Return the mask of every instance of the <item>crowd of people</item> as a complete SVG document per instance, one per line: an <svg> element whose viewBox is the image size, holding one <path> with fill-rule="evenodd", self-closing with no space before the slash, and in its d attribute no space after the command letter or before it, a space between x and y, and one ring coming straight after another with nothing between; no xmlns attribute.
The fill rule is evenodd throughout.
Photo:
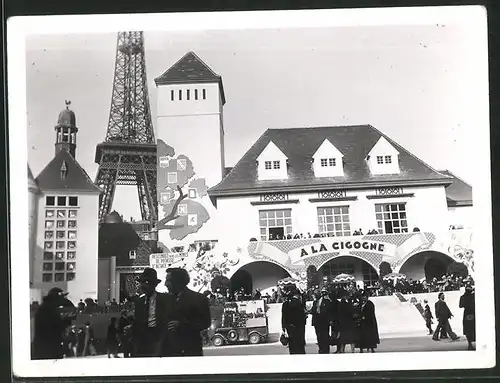
<svg viewBox="0 0 500 383"><path fill-rule="evenodd" d="M312 326L314 326L317 338L318 352L322 354L329 354L331 345L337 347L335 353L346 353L346 346L350 346L350 351L354 352L357 347L361 352L368 351L374 352L380 342L374 304L369 299L365 291L346 288L339 286L324 286L319 292L315 292L311 309L307 311L305 302L307 298L306 294L302 294L295 285L290 284L283 287L283 293L285 297L282 307L282 334L279 341L288 346L290 354L305 354L305 328L308 315L312 315Z"/></svg>
<svg viewBox="0 0 500 383"><path fill-rule="evenodd" d="M133 299L128 310L123 310L119 321L112 319L108 329L106 346L109 357L117 355L120 345L125 357L203 356L203 343L202 332L211 326L211 316L209 302L205 296L187 288L190 281L189 273L183 268L167 268L165 283L168 293L157 292L156 288L160 282L154 269L147 267L139 277L141 294ZM72 324L77 315L77 309L66 297L62 290L55 288L50 291L36 311L34 319L34 335L32 359L62 359L65 355L84 356L88 352L93 354L93 334L90 324L83 336Z"/></svg>
<svg viewBox="0 0 500 383"><path fill-rule="evenodd" d="M318 233L312 234L309 232L306 234L301 233L293 234L278 234L270 233L268 239L269 241L278 240L292 240L318 238L335 237L334 233L330 232L326 233ZM365 234L361 228L360 229L354 230L352 234L353 236L368 235L377 235L381 233L376 229L370 229ZM420 232L419 228L416 227L411 231L416 232ZM258 241L254 238L252 238L251 241Z"/></svg>

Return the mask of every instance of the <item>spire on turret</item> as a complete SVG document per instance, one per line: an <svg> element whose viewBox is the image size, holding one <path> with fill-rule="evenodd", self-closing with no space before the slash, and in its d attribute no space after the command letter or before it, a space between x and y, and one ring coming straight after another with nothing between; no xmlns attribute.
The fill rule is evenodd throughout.
<svg viewBox="0 0 500 383"><path fill-rule="evenodd" d="M65 100L66 108L60 112L57 123L55 127L56 134L55 151L56 155L61 149L67 150L74 158L76 155L76 136L78 129L76 126L76 118L75 114L72 110L68 109L71 104L71 100Z"/></svg>

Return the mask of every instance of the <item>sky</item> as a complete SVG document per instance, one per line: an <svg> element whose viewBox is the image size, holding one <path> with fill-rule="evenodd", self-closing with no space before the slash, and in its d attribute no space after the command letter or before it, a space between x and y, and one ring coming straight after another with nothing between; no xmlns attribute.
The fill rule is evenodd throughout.
<svg viewBox="0 0 500 383"><path fill-rule="evenodd" d="M266 129L321 126L372 124L435 169L448 169L471 184L474 173L474 161L470 160L468 143L476 125L478 111L474 104L482 88L475 80L475 74L486 58L470 54L477 42L465 24L451 24L374 26L218 31L164 32L145 31L145 41L148 88L154 125L156 118L156 92L154 78L159 76L188 51L193 51L222 77L227 101L224 110L226 166L233 166ZM55 127L59 112L65 108L65 100L71 100L71 108L76 114L78 131L76 159L94 180L98 165L94 163L95 146L104 140L109 116L115 61L116 33L37 35L28 36L26 41L28 145L28 161L35 178L54 155ZM117 187L113 207L126 217L141 218L135 187Z"/></svg>

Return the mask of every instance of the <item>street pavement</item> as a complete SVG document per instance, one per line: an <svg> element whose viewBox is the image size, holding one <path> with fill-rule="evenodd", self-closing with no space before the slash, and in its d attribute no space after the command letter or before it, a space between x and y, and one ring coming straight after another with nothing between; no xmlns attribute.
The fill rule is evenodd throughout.
<svg viewBox="0 0 500 383"><path fill-rule="evenodd" d="M448 339L437 341L433 341L430 336L424 337L405 337L381 339L381 341L375 353L401 352L418 352L441 351L463 351L467 350L467 342L464 337L456 341L452 341ZM253 345L232 345L217 347L208 347L204 348L204 356L210 356L252 355L273 355L288 354L288 348L277 342ZM317 354L317 345L313 342L308 342L306 346L306 354ZM90 356L85 358L107 358L106 354L97 356ZM346 346L346 352L350 352L349 346ZM336 348L332 346L331 350L332 354ZM354 353L359 353L360 349L356 349Z"/></svg>
<svg viewBox="0 0 500 383"><path fill-rule="evenodd" d="M463 338L456 341L452 341L447 339L434 342L430 336L428 337L416 337L396 338L382 339L375 353L400 352L414 352L437 351L460 351L467 350L467 341ZM237 345L218 347L209 347L204 349L204 356L210 356L250 355L271 355L288 354L288 348L278 343L265 343L267 344L249 345ZM317 354L317 345L309 342L306 346L306 354ZM331 347L331 353L335 351L336 347ZM349 346L347 346L345 351L349 352ZM359 348L354 351L359 354Z"/></svg>

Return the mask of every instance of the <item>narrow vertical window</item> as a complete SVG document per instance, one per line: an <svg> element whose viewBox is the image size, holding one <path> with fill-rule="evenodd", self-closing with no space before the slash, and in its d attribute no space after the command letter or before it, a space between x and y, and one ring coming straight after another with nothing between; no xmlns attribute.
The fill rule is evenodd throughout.
<svg viewBox="0 0 500 383"><path fill-rule="evenodd" d="M174 90L171 90L171 101L174 101Z"/></svg>
<svg viewBox="0 0 500 383"><path fill-rule="evenodd" d="M205 101L206 97L206 89L203 89L202 92L203 98Z"/></svg>
<svg viewBox="0 0 500 383"><path fill-rule="evenodd" d="M182 90L179 90L179 100L182 100Z"/></svg>
<svg viewBox="0 0 500 383"><path fill-rule="evenodd" d="M198 100L198 89L196 89L194 90L195 94L195 100Z"/></svg>
<svg viewBox="0 0 500 383"><path fill-rule="evenodd" d="M190 100L190 92L189 88L186 92L187 94L186 95L186 99L189 100Z"/></svg>

